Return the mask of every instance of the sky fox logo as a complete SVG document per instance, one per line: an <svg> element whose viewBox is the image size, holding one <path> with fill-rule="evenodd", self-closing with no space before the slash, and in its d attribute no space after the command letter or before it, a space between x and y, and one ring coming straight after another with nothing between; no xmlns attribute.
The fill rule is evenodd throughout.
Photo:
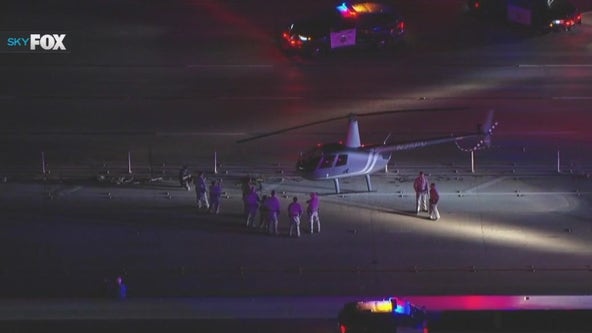
<svg viewBox="0 0 592 333"><path fill-rule="evenodd" d="M63 52L68 51L65 44L66 34L29 34L31 35L13 36L9 36L6 40L6 47L10 50L15 50L42 51L48 52L59 51Z"/></svg>

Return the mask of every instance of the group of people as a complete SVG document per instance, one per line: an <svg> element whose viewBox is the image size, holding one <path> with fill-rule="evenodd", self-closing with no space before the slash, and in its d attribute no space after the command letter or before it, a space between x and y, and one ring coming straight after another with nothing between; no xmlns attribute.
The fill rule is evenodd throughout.
<svg viewBox="0 0 592 333"><path fill-rule="evenodd" d="M179 179L180 185L189 191L191 187L190 183L194 183L195 187L197 205L199 212L203 212L219 214L220 210L220 201L222 194L222 180L212 180L208 186L205 174L202 170L199 172L197 177L193 178L187 166L182 166L179 172Z"/></svg>
<svg viewBox="0 0 592 333"><path fill-rule="evenodd" d="M264 195L260 198L254 186L250 186L244 191L243 196L244 208L246 219L246 226L267 230L268 234L279 235L278 228L281 205L280 201L276 194L275 190L271 191L269 196ZM290 224L289 237L293 236L300 237L301 233L300 224L305 212L295 195L292 200L287 209ZM310 199L306 201L307 205L306 212L310 225L309 233L314 233L316 224L316 232L320 234L319 203L319 198L317 193L311 192ZM256 219L258 213L260 215L256 226Z"/></svg>
<svg viewBox="0 0 592 333"><path fill-rule="evenodd" d="M421 211L428 212L430 220L437 220L440 218L440 214L438 210L439 193L436 187L435 183L429 183L427 176L425 175L423 171L420 171L418 176L415 179L413 185L416 195L416 213L419 215Z"/></svg>
<svg viewBox="0 0 592 333"><path fill-rule="evenodd" d="M281 203L274 189L267 195L259 196L256 186L250 180L243 182L243 195L244 211L247 227L254 227L266 230L269 234L279 235L278 227L281 208ZM195 187L197 208L199 212L203 212L219 214L220 210L220 201L222 194L222 180L214 180L208 185L204 171L199 171L197 177L193 177L187 166L183 165L179 171L179 180L180 186L190 191L193 183ZM287 209L287 214L289 218L290 226L289 236L300 237L301 233L300 228L300 223L305 212L298 200L297 196L293 198ZM313 192L307 201L306 214L310 223L310 228L309 230L311 234L315 232L320 233L319 200L318 194Z"/></svg>
<svg viewBox="0 0 592 333"><path fill-rule="evenodd" d="M278 235L278 228L281 204L273 189L269 195L259 196L255 186L246 181L243 185L243 201L247 227L253 227L265 229L271 234ZM198 175L194 180L187 166L183 166L179 172L179 181L181 186L189 191L192 181L195 185L197 207L200 212L219 214L220 210L220 201L222 193L222 180L214 180L208 185L203 171L199 171ZM440 214L438 209L439 193L434 182L430 183L424 172L420 171L413 184L416 195L416 213L427 212L431 220L440 220ZM300 224L305 212L295 195L287 209L290 225L289 237L293 235L301 237ZM307 199L306 215L310 224L310 234L314 233L314 226L317 225L317 230L320 234L319 203L318 193L311 192L309 201ZM256 226L256 215L260 215Z"/></svg>

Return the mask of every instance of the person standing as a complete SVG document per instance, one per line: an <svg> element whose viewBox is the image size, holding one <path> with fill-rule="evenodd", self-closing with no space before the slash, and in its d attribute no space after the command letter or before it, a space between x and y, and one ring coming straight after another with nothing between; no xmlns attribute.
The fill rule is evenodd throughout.
<svg viewBox="0 0 592 333"><path fill-rule="evenodd" d="M279 217L280 211L280 202L276 195L275 190L272 190L270 195L266 201L266 206L268 211L269 227L269 234L279 235L278 228Z"/></svg>
<svg viewBox="0 0 592 333"><path fill-rule="evenodd" d="M430 203L430 207L429 212L431 221L432 220L437 220L441 217L440 216L437 205L438 205L439 199L439 193L436 187L435 183L431 183L430 186L430 192L429 190L430 197L429 201Z"/></svg>
<svg viewBox="0 0 592 333"><path fill-rule="evenodd" d="M120 276L119 275L116 279L116 290L117 296L116 294L117 299L122 300L126 299L127 297L127 287L123 280L124 279Z"/></svg>
<svg viewBox="0 0 592 333"><path fill-rule="evenodd" d="M179 176L178 176L181 187L185 188L188 191L192 190L191 189L190 185L192 176L191 177L191 173L189 169L186 165L183 165L179 171Z"/></svg>
<svg viewBox="0 0 592 333"><path fill-rule="evenodd" d="M308 205L307 208L307 212L309 216L310 226L310 234L314 233L314 225L316 222L317 226L317 232L320 233L320 229L319 206L319 198L317 193L313 192L310 193L310 199L306 201Z"/></svg>
<svg viewBox="0 0 592 333"><path fill-rule="evenodd" d="M418 214L422 211L428 211L428 190L429 192L428 185L429 183L426 175L421 170L416 178L413 185L416 195L416 213Z"/></svg>
<svg viewBox="0 0 592 333"><path fill-rule="evenodd" d="M220 180L215 182L215 180L211 182L209 189L209 191L210 205L208 209L208 213L210 213L219 214L220 206L220 201L222 193L221 182Z"/></svg>
<svg viewBox="0 0 592 333"><path fill-rule="evenodd" d="M241 183L241 187L243 204L243 212L246 217L248 214L248 208L249 210L247 203L246 198L251 192L252 186L250 177L246 177L242 179Z"/></svg>
<svg viewBox="0 0 592 333"><path fill-rule="evenodd" d="M269 230L269 214L267 208L267 204L268 196L266 195L262 195L259 207L259 211L260 215L259 221L258 228L266 230Z"/></svg>
<svg viewBox="0 0 592 333"><path fill-rule="evenodd" d="M292 202L288 207L288 213L290 220L290 225L289 236L291 237L293 233L293 229L295 228L296 230L296 236L300 238L300 218L303 212L302 208L298 201L297 197L294 197Z"/></svg>
<svg viewBox="0 0 592 333"><path fill-rule="evenodd" d="M255 227L255 220L257 212L259 208L260 200L259 196L256 191L255 187L251 186L248 194L244 198L245 202L244 203L247 211L246 222L246 227L251 227L249 226Z"/></svg>
<svg viewBox="0 0 592 333"><path fill-rule="evenodd" d="M196 193L198 210L200 211L205 210L209 210L209 206L207 194L207 187L206 178L204 172L200 171L198 176L195 180Z"/></svg>

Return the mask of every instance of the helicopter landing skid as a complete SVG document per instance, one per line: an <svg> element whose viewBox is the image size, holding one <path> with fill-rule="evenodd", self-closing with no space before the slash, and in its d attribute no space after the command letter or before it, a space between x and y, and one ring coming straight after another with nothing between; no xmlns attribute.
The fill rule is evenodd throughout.
<svg viewBox="0 0 592 333"><path fill-rule="evenodd" d="M370 178L370 174L365 174L366 183L367 183L368 192L373 192L372 186ZM339 178L334 178L335 192L336 194L340 194L341 192L339 180Z"/></svg>

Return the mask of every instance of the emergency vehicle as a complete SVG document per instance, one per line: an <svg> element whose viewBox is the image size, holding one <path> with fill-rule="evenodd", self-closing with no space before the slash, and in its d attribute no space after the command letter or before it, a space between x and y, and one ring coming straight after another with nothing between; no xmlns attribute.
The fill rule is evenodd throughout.
<svg viewBox="0 0 592 333"><path fill-rule="evenodd" d="M370 49L385 49L397 44L402 41L406 30L406 24L402 16L390 3L379 1L345 1L316 15L294 21L285 27L279 34L279 44L281 49L287 53L314 56L341 49L355 48Z"/></svg>
<svg viewBox="0 0 592 333"><path fill-rule="evenodd" d="M389 298L366 300L346 303L338 315L338 333L368 333L372 332L377 333L395 333L398 329L402 327L422 329L426 324L426 315L425 310L414 305L410 302L396 297L387 297Z"/></svg>

